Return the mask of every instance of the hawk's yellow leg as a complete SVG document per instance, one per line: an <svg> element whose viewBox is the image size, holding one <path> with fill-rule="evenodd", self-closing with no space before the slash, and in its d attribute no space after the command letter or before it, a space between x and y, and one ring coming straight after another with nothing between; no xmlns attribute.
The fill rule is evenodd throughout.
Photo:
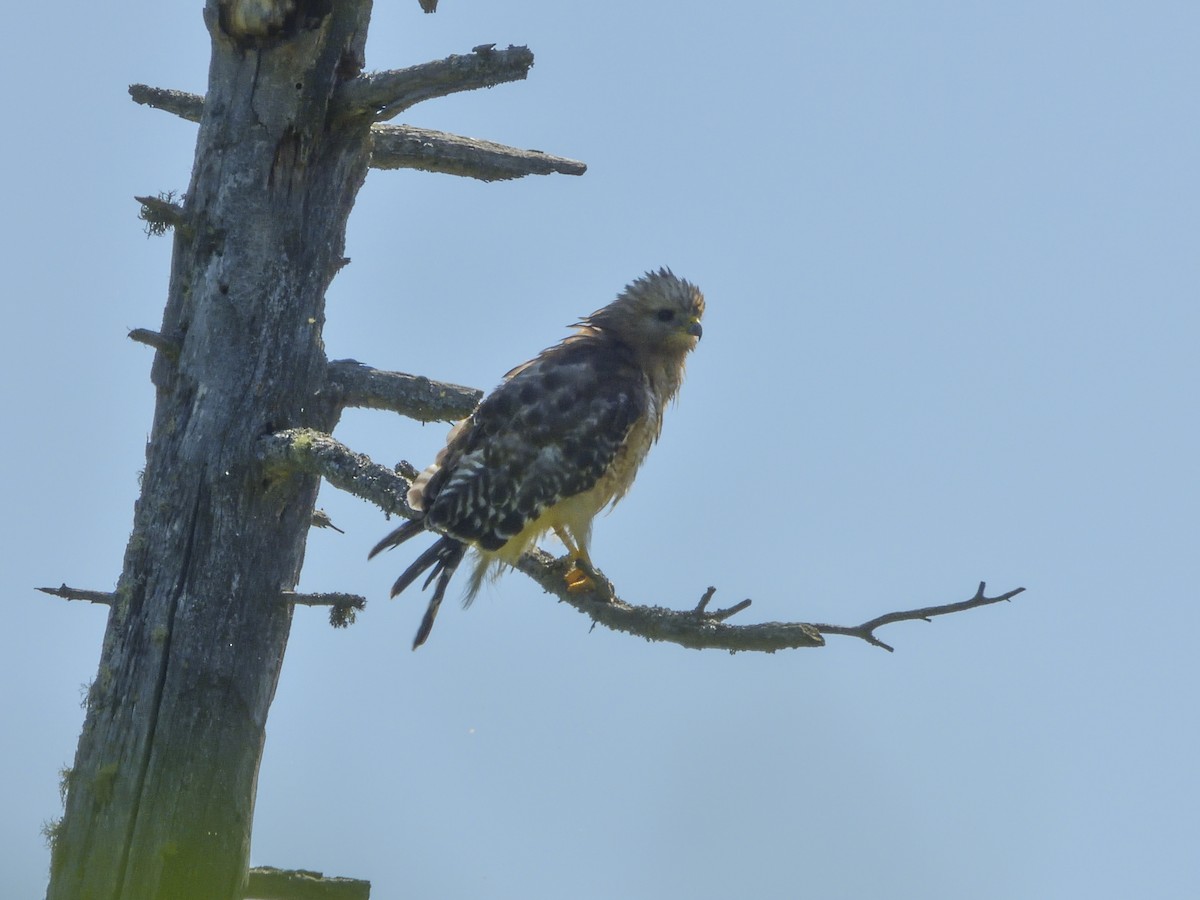
<svg viewBox="0 0 1200 900"><path fill-rule="evenodd" d="M593 566L586 550L575 542L564 527L558 526L553 526L554 532L567 549L569 556L572 561L572 566L564 576L568 591L572 593L581 593L594 590L596 586L594 581L588 574L584 567L590 570Z"/></svg>

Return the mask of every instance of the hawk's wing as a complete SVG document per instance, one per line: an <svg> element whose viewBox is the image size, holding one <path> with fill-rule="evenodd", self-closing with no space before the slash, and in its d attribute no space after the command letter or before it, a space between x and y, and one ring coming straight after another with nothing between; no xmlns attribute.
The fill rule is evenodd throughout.
<svg viewBox="0 0 1200 900"><path fill-rule="evenodd" d="M447 535L496 551L555 503L588 490L612 467L633 424L648 413L648 394L645 377L625 348L612 342L582 335L556 346L509 374L452 436L424 487L422 498L428 524Z"/></svg>

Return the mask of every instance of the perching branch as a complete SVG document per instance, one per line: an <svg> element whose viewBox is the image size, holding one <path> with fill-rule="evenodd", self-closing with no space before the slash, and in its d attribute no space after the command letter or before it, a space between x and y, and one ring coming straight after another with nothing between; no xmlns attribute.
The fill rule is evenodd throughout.
<svg viewBox="0 0 1200 900"><path fill-rule="evenodd" d="M423 422L452 421L468 416L482 397L482 392L475 389L434 381L424 377L375 369L352 359L329 362L329 380L332 386L341 393L342 407L360 407L389 410Z"/></svg>
<svg viewBox="0 0 1200 900"><path fill-rule="evenodd" d="M744 625L728 625L724 620L749 606L749 601L745 600L727 609L709 613L705 608L715 589L710 588L692 610L677 610L660 607L628 604L616 596L614 585L594 568L590 573L596 586L591 592L573 593L567 590L564 574L572 563L567 559L558 560L537 548L521 558L516 567L547 591L600 625L650 640L674 643L686 648L773 652L780 650L823 646L825 642L817 630L810 624L773 622Z"/></svg>
<svg viewBox="0 0 1200 900"><path fill-rule="evenodd" d="M510 47L504 50L496 50L493 45L480 45L467 55L452 55L444 59L400 69L362 75L342 84L335 101L346 115L367 114L376 122L390 119L419 102L463 91L485 88L526 78L533 63L533 53L526 47Z"/></svg>
<svg viewBox="0 0 1200 900"><path fill-rule="evenodd" d="M523 150L500 144L407 125L377 125L372 128L373 146L370 167L382 170L404 168L475 178L487 182L516 179L528 175L564 174L583 175L587 168L585 163L544 153L536 150Z"/></svg>
<svg viewBox="0 0 1200 900"><path fill-rule="evenodd" d="M748 599L722 610L707 611L716 589L709 587L693 610L680 610L629 604L617 597L614 586L598 570L591 573L595 589L575 594L568 590L564 576L571 563L567 558L557 559L537 548L521 557L515 567L557 598L604 626L655 641L671 642L687 648L771 652L787 649L824 646L823 633L858 637L890 651L891 647L874 637L874 629L895 622L930 618L1011 599L1025 589L1019 588L994 598L983 597L983 582L974 598L964 602L887 614L856 627L773 622L731 626L724 621L751 605ZM295 429L266 436L260 441L260 458L270 464L324 477L330 484L381 507L384 511L412 518L417 514L401 500L411 481L355 452L328 435L305 429Z"/></svg>

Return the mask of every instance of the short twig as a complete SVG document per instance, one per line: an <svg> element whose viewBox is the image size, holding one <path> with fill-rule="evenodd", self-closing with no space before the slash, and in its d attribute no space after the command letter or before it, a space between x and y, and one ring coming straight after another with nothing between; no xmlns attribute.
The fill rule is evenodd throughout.
<svg viewBox="0 0 1200 900"><path fill-rule="evenodd" d="M715 586L709 586L704 593L693 612L698 615L704 613L709 603L717 590Z"/></svg>
<svg viewBox="0 0 1200 900"><path fill-rule="evenodd" d="M399 460L393 470L403 478L410 482L417 478L420 472L412 463L406 460Z"/></svg>
<svg viewBox="0 0 1200 900"><path fill-rule="evenodd" d="M692 613L694 615L699 616L711 621L723 621L753 605L751 599L746 599L730 607L710 612L706 609L717 589L713 586L709 586L704 593Z"/></svg>
<svg viewBox="0 0 1200 900"><path fill-rule="evenodd" d="M320 528L329 528L341 534L346 534L343 530L335 525L327 512L322 509L314 509L312 517L312 526Z"/></svg>

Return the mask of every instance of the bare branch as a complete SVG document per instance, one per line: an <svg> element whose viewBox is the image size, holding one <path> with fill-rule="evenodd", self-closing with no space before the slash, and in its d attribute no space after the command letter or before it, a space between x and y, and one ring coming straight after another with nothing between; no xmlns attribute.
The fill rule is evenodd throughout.
<svg viewBox="0 0 1200 900"><path fill-rule="evenodd" d="M199 95L176 90L153 87L143 84L132 84L128 89L132 99L137 103L170 112L189 121L198 123L202 115L204 98Z"/></svg>
<svg viewBox="0 0 1200 900"><path fill-rule="evenodd" d="M272 867L255 867L250 869L244 897L262 900L368 900L370 893L370 881L347 878L326 877L320 872L301 870L285 870Z"/></svg>
<svg viewBox="0 0 1200 900"><path fill-rule="evenodd" d="M468 416L482 398L482 392L472 388L434 381L425 377L375 369L352 359L332 361L329 365L329 382L342 393L341 403L346 407L360 407L389 410L423 422L454 421Z"/></svg>
<svg viewBox="0 0 1200 900"><path fill-rule="evenodd" d="M987 584L981 581L975 595L967 601L885 614L858 626L839 626L820 624L813 626L823 634L850 636L860 638L871 644L892 652L894 648L875 637L874 632L879 627L897 622L919 620L928 622L934 617L963 611L1010 600L1024 591L1023 586L994 597L985 597L984 592Z"/></svg>
<svg viewBox="0 0 1200 900"><path fill-rule="evenodd" d="M404 168L475 178L487 182L515 179L529 175L563 174L583 175L587 168L585 163L544 153L536 150L523 150L504 145L411 126L376 125L371 129L374 143L370 167L382 170Z"/></svg>
<svg viewBox="0 0 1200 900"><path fill-rule="evenodd" d="M586 172L586 164L580 161L555 156L536 150L525 150L482 140L406 125L392 126L374 125L371 130L374 141L370 167L382 170L405 168L470 177L485 181L509 180L530 175L560 174L581 175ZM130 93L137 102L174 113L188 120L199 122L205 98L198 95L137 84L130 87ZM388 84L421 80L414 72L432 70L432 77L437 84L437 72L453 72L462 65L449 65L452 61L467 61L502 56L519 47L509 51L478 51L470 56L453 56L446 60L407 69L367 76L348 83L344 89L349 91L366 90L365 82L371 79L381 79ZM421 96L413 101L465 89L490 85L473 84Z"/></svg>
<svg viewBox="0 0 1200 900"><path fill-rule="evenodd" d="M388 120L419 102L463 91L489 87L526 78L533 63L533 53L526 47L510 47L504 50L495 50L493 45L482 45L467 55L452 55L444 59L401 69L368 74L345 82L339 89L336 100L345 114L368 114L376 121Z"/></svg>
<svg viewBox="0 0 1200 900"><path fill-rule="evenodd" d="M283 601L297 605L312 606L343 606L352 607L358 610L365 609L366 599L360 595L338 592L301 593L289 591L283 591L280 596Z"/></svg>
<svg viewBox="0 0 1200 900"><path fill-rule="evenodd" d="M320 476L337 488L374 504L386 512L412 518L416 515L405 499L411 481L396 472L375 463L366 456L353 451L330 436L310 429L291 429L264 436L259 441L258 456L265 464Z"/></svg>
<svg viewBox="0 0 1200 900"><path fill-rule="evenodd" d="M106 592L82 589L71 588L64 583L58 588L40 587L35 590L54 596L69 600L77 600L112 606L115 601L115 594L111 592Z"/></svg>

